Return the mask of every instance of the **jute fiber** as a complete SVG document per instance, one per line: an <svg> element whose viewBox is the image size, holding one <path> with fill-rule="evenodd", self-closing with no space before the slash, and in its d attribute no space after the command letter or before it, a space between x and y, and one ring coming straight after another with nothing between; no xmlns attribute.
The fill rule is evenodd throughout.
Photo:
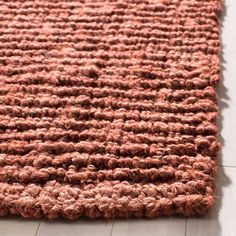
<svg viewBox="0 0 236 236"><path fill-rule="evenodd" d="M162 215L205 215L214 202L214 179L216 167L216 158L219 147L216 122L218 108L216 86L220 78L220 15L223 5L221 0L57 0L1 0L0 5L0 215L19 215L32 218L45 217L52 219L59 217L75 219L81 216L110 218L117 217L154 217Z"/></svg>

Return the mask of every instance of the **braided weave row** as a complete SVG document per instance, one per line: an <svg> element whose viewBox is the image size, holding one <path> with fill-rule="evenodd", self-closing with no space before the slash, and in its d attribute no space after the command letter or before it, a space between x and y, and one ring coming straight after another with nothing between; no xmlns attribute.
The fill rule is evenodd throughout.
<svg viewBox="0 0 236 236"><path fill-rule="evenodd" d="M0 5L0 202L0 216L12 214L37 218L44 216L53 219L62 216L69 219L75 219L81 216L110 218L117 217L155 217L161 215L204 215L214 202L214 178L216 167L216 158L219 147L216 123L218 109L216 87L220 77L220 15L223 5L221 0L76 0L71 1L63 0L1 0Z"/></svg>

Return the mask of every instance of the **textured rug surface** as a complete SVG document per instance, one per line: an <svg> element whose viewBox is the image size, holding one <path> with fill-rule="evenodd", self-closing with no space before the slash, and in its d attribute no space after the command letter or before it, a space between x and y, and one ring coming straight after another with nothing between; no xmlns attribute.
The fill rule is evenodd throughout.
<svg viewBox="0 0 236 236"><path fill-rule="evenodd" d="M214 202L214 178L216 166L216 158L219 147L216 122L217 114L217 105L216 86L220 77L220 15L222 8L221 0L112 0L45 1L17 1L1 1L0 8L0 216L15 214L25 217L45 217L52 218L63 217L73 219L83 216L94 217L155 217L161 215L204 215Z"/></svg>

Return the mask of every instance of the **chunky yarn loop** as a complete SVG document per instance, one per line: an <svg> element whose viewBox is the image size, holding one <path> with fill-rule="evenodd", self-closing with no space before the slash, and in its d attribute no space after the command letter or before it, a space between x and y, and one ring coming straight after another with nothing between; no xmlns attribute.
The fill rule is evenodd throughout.
<svg viewBox="0 0 236 236"><path fill-rule="evenodd" d="M223 5L222 0L36 0L0 0L0 181L0 216L13 215L36 218L45 217L52 219L59 217L74 219L82 216L111 218L116 217L156 217L162 215L204 215L214 202L214 181L217 154L219 147L216 122L218 109L217 102L216 86L220 78L220 15Z"/></svg>

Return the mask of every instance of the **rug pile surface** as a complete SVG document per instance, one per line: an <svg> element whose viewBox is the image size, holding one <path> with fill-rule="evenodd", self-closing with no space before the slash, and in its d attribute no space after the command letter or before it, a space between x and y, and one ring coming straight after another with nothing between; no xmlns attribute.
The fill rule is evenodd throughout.
<svg viewBox="0 0 236 236"><path fill-rule="evenodd" d="M18 1L14 0L0 2L0 215L19 215L32 218L45 217L53 219L61 216L72 220L82 216L111 218L116 217L154 217L162 215L204 215L214 202L214 179L216 167L216 157L220 146L217 137L217 101L216 86L220 78L220 15L223 6L221 0L80 0L76 1L56 0Z"/></svg>

